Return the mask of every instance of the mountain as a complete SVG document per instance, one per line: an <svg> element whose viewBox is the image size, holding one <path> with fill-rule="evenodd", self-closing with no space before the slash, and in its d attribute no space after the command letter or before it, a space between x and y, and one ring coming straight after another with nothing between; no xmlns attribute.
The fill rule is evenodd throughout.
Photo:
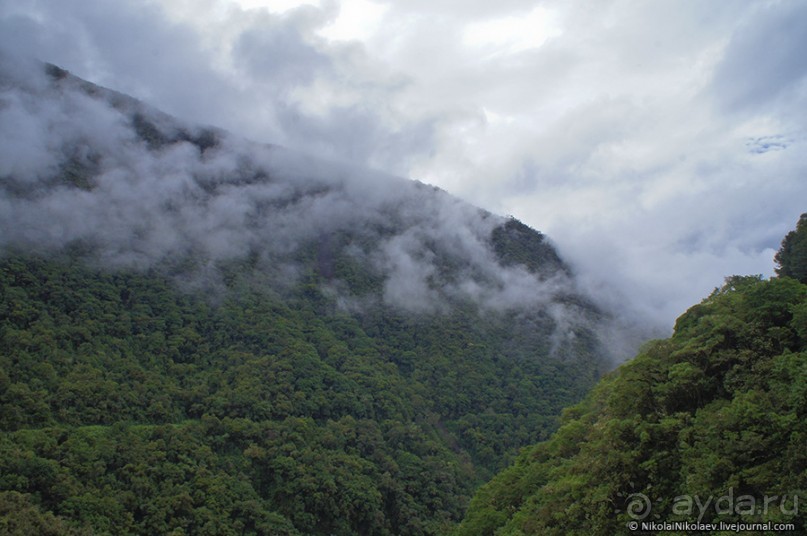
<svg viewBox="0 0 807 536"><path fill-rule="evenodd" d="M508 463L520 448L550 436L562 408L579 401L614 360L599 337L610 330L610 316L576 288L573 273L542 234L515 220L492 215L427 185L244 140L218 129L188 125L127 96L84 81L59 68L0 57L0 457L0 532L14 534L445 534L459 521L475 488Z"/></svg>
<svg viewBox="0 0 807 536"><path fill-rule="evenodd" d="M797 230L787 235L777 256L780 277L766 281L754 276L728 277L724 286L679 317L672 338L647 343L638 356L604 377L581 403L564 411L562 427L548 440L524 450L513 464L477 492L457 535L573 534L604 535L660 532L660 525L643 528L641 524L683 522L764 524L744 529L761 534L806 533L807 519L802 501L807 497L807 299L805 252L807 213L801 217ZM672 528L682 534L714 528ZM721 534L737 532L727 528ZM791 524L777 528L774 523Z"/></svg>

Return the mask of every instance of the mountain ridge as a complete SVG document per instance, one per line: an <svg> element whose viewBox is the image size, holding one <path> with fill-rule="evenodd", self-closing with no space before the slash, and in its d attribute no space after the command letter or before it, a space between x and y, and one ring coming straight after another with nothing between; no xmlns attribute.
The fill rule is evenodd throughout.
<svg viewBox="0 0 807 536"><path fill-rule="evenodd" d="M7 158L0 159L0 400L0 504L8 531L34 532L50 525L58 533L434 534L445 534L460 518L473 489L511 459L520 447L548 436L561 409L579 398L613 362L597 331L607 329L609 316L576 288L573 274L544 236L521 223L475 208L434 187L239 139L223 131L187 126L130 98L41 65L40 71L0 69L0 133Z"/></svg>
<svg viewBox="0 0 807 536"><path fill-rule="evenodd" d="M515 462L478 490L456 535L589 534L604 535L660 532L668 528L686 533L720 523L765 534L805 531L807 519L803 510L807 476L803 447L807 433L807 291L806 262L807 215L802 215L796 230L787 234L777 255L779 277L764 281L761 276L727 276L724 285L678 318L672 338L648 342L634 358L602 378L581 403L564 410L562 427L548 440L524 449Z"/></svg>
<svg viewBox="0 0 807 536"><path fill-rule="evenodd" d="M495 287L512 286L515 279L531 285L529 274L543 273L541 280L551 279L576 294L570 283L571 272L541 233L465 204L438 189L349 166L300 157L285 149L240 142L225 152L223 148L233 136L208 127L187 127L129 97L94 85L51 65L45 68L53 87L40 90L42 98L52 98L64 116L93 107L86 102L70 103L77 91L103 107L107 104L124 117L100 118L108 123L93 131L63 135L62 162L48 163L70 185L95 195L94 204L80 197L68 201L85 204L85 218L98 217L89 230L54 209L59 200L51 200L50 206L28 206L26 212L49 209L51 219L62 217L60 233L46 227L39 237L24 236L22 240L45 242L55 234L80 243L128 241L128 257L143 254L136 260L117 254L105 243L106 262L149 262L188 249L192 256L218 260L257 253L277 262L296 244L282 244L282 239L301 229L300 237L291 236L291 241L334 241L326 236L347 232L355 254L368 256L367 246L388 251L366 260L379 266L386 277L397 271L407 281L388 281L387 297L401 296L416 289L422 302L429 302L429 279L441 279L432 286L442 289L450 284L454 294L508 308L507 300L519 297L497 295ZM50 193L38 177L18 179L19 173L3 173L6 193L41 197ZM461 277L450 277L428 262L435 255L468 263ZM94 136L108 128L126 150L113 153L108 145L99 150ZM532 242L529 255L519 259L501 248L517 234L521 245ZM174 174L178 181L147 181L136 174ZM98 204L121 205L128 202L118 215L98 212ZM104 237L109 227L135 230L127 236ZM148 200L149 189L163 189L163 199ZM4 223L12 246L14 235L10 217ZM209 228L203 236L196 236L194 230L206 224ZM186 151L191 146L199 152L196 161ZM43 227L38 213L30 228ZM32 173L55 173L41 165ZM260 237L249 227L262 225ZM142 169L129 173L136 160ZM115 192L125 182L130 191ZM282 238L274 242L268 235L273 232ZM133 208L124 194L137 201ZM44 117L42 127L53 128ZM366 213L352 218L350 211Z"/></svg>

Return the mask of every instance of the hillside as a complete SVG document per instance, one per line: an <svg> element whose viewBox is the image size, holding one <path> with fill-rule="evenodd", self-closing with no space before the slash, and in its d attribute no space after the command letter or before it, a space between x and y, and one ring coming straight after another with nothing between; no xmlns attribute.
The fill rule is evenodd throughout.
<svg viewBox="0 0 807 536"><path fill-rule="evenodd" d="M687 522L792 523L799 534L807 530L803 501L807 495L807 336L807 283L804 260L807 215L803 215L797 230L787 236L777 257L780 277L766 281L756 276L727 278L725 285L679 318L672 338L648 343L636 357L602 379L582 403L564 411L562 426L549 440L524 450L515 462L478 491L457 534L480 535L631 534L629 522ZM781 534L773 526L752 533ZM667 534L693 533L680 529Z"/></svg>
<svg viewBox="0 0 807 536"><path fill-rule="evenodd" d="M562 408L581 399L612 361L596 334L609 328L609 317L576 289L573 275L544 236L517 221L495 216L423 184L246 141L217 129L186 125L129 97L85 82L52 65L45 68L4 58L0 76L3 151L0 176L0 534L445 534L460 518L474 489L511 460L519 448L550 436Z"/></svg>

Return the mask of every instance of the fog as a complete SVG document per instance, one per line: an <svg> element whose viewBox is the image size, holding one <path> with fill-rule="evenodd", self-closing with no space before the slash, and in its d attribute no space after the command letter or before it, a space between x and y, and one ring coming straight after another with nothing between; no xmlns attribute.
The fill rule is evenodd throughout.
<svg viewBox="0 0 807 536"><path fill-rule="evenodd" d="M0 249L42 253L81 252L84 260L106 269L165 270L186 287L221 287L221 263L251 258L277 290L293 286L304 273L299 254L314 243L320 257L335 256L333 241L347 236L346 254L383 281L381 294L354 295L346 282L330 277L331 267L322 267L323 287L345 310L357 310L375 301L415 314L445 314L459 301L474 303L483 311L540 310L555 322L555 346L581 325L590 325L592 312L566 300L580 292L567 270L552 266L537 274L518 264L505 265L493 250L492 232L508 220L479 209L436 188L413 181L271 145L254 143L222 130L186 124L133 99L92 85L52 67L47 75L43 64L6 55L2 60L2 92L0 96L0 138L4 140L0 162Z"/></svg>

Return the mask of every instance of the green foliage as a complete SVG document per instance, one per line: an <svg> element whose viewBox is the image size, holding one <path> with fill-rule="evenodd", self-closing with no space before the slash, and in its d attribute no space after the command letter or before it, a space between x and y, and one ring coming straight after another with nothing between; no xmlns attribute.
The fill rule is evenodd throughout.
<svg viewBox="0 0 807 536"><path fill-rule="evenodd" d="M778 252L775 257L778 267L776 271L779 276L786 277L791 277L796 279L803 283L807 283L807 213L801 215L800 219L795 230L788 233L784 239Z"/></svg>
<svg viewBox="0 0 807 536"><path fill-rule="evenodd" d="M807 514L791 512L795 494L803 501L807 488L807 459L803 449L807 433L807 324L807 286L789 277L765 281L758 277L731 277L723 287L679 318L673 338L648 344L637 357L604 378L582 403L565 412L560 429L547 441L525 449L515 462L477 492L456 535L577 534L627 534L629 494L641 492L653 501L651 521L697 521L699 510L693 516L676 507L676 496L696 496L700 499L751 496L761 504L765 497L778 496L775 507L755 513L707 509L701 521L792 522L801 530L807 529ZM780 508L783 496L787 498L785 512Z"/></svg>
<svg viewBox="0 0 807 536"><path fill-rule="evenodd" d="M470 304L460 304L449 314L416 317L374 305L353 316L340 311L320 289L324 274L315 271L282 299L237 263L221 267L229 288L210 298L178 292L167 279L147 274L98 272L74 262L11 256L0 261L0 501L3 533L104 534L445 534L460 518L475 487L505 464L523 446L550 436L561 408L580 399L600 373L595 341L582 331L563 359L552 357L549 339L553 322L540 312L480 315ZM316 247L307 254L334 277L371 292L379 283L355 265L335 255L325 261Z"/></svg>
<svg viewBox="0 0 807 536"><path fill-rule="evenodd" d="M552 246L545 241L544 236L514 218L510 219L493 230L492 243L497 254L505 265L520 264L525 266L531 271L548 275L567 270L563 263Z"/></svg>

